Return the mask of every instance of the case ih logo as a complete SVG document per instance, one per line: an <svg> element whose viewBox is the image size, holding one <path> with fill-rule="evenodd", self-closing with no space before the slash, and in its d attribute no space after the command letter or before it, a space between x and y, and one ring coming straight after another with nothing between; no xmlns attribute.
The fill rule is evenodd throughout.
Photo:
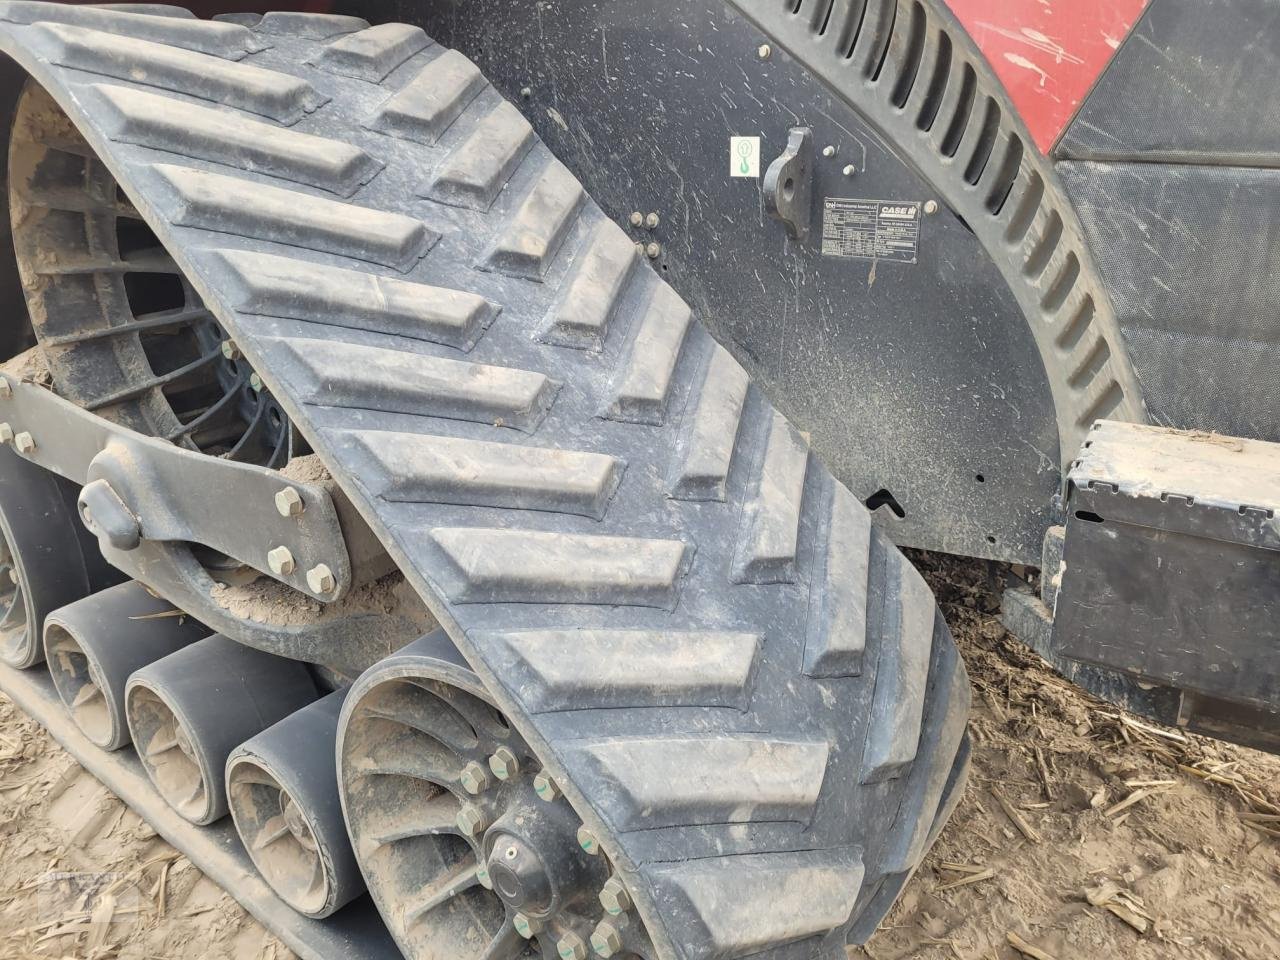
<svg viewBox="0 0 1280 960"><path fill-rule="evenodd" d="M915 219L917 214L917 205L913 204L909 205L886 205L881 208L881 216L891 218Z"/></svg>

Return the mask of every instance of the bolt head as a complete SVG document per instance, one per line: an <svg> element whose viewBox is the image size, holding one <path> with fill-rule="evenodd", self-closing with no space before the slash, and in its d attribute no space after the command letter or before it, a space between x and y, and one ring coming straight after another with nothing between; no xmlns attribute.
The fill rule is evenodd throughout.
<svg viewBox="0 0 1280 960"><path fill-rule="evenodd" d="M521 89L521 94L522 98L527 99L531 97L533 92L531 87L526 86Z"/></svg>
<svg viewBox="0 0 1280 960"><path fill-rule="evenodd" d="M613 876L603 886L599 894L599 899L606 912L614 916L621 915L631 909L633 903L622 882L618 877Z"/></svg>
<svg viewBox="0 0 1280 960"><path fill-rule="evenodd" d="M763 44L758 47L757 55L760 60L770 60L772 53L772 47L768 44Z"/></svg>
<svg viewBox="0 0 1280 960"><path fill-rule="evenodd" d="M16 434L13 439L13 443L16 450L21 454L28 455L35 450L36 444L32 436L29 432L24 431Z"/></svg>
<svg viewBox="0 0 1280 960"><path fill-rule="evenodd" d="M11 383L9 381L6 377L0 376L0 398L7 399L11 398L13 392Z"/></svg>
<svg viewBox="0 0 1280 960"><path fill-rule="evenodd" d="M298 490L292 487L286 487L275 494L274 500L276 508L282 517L296 517L303 513L305 504Z"/></svg>
<svg viewBox="0 0 1280 960"><path fill-rule="evenodd" d="M630 216L629 221L633 227L641 227L644 223L645 219L643 213L639 211L633 211Z"/></svg>
<svg viewBox="0 0 1280 960"><path fill-rule="evenodd" d="M15 434L11 424L4 422L0 424L0 443L8 444L14 441Z"/></svg>
<svg viewBox="0 0 1280 960"><path fill-rule="evenodd" d="M552 802L560 796L560 791L553 778L552 778L544 772L539 772L534 778L533 784L536 793L539 798L546 802Z"/></svg>
<svg viewBox="0 0 1280 960"><path fill-rule="evenodd" d="M513 925L517 933L523 938L527 940L532 938L543 929L542 921L528 916L523 913L517 912L513 918Z"/></svg>
<svg viewBox="0 0 1280 960"><path fill-rule="evenodd" d="M489 773L480 763L472 761L465 766L460 776L459 781L463 788L472 795L478 795L488 788L490 781Z"/></svg>
<svg viewBox="0 0 1280 960"><path fill-rule="evenodd" d="M852 164L847 164L842 171L843 175L847 177L853 177L857 172L857 168Z"/></svg>
<svg viewBox="0 0 1280 960"><path fill-rule="evenodd" d="M456 818L456 823L465 836L474 837L483 832L489 824L488 818L484 811L472 804L465 804L459 812Z"/></svg>
<svg viewBox="0 0 1280 960"><path fill-rule="evenodd" d="M822 155L827 158L830 158L835 156L837 152L836 146L832 145L826 145L822 151Z"/></svg>
<svg viewBox="0 0 1280 960"><path fill-rule="evenodd" d="M597 855L600 850L598 839L586 826L580 826L577 831L577 838L580 848L589 855Z"/></svg>
<svg viewBox="0 0 1280 960"><path fill-rule="evenodd" d="M518 774L519 770L519 761L515 753L505 746L500 746L488 760L489 768L498 779L506 781Z"/></svg>
<svg viewBox="0 0 1280 960"><path fill-rule="evenodd" d="M322 563L315 566L307 571L306 579L310 591L317 595L326 595L332 593L336 588L336 577L328 566Z"/></svg>
<svg viewBox="0 0 1280 960"><path fill-rule="evenodd" d="M587 945L577 933L570 931L563 936L557 943L557 951L561 960L586 960L587 954Z"/></svg>
<svg viewBox="0 0 1280 960"><path fill-rule="evenodd" d="M259 375L255 372L250 375L249 382L251 389L256 392L261 392L264 386L264 385Z"/></svg>
<svg viewBox="0 0 1280 960"><path fill-rule="evenodd" d="M644 222L646 229L653 230L659 226L661 221L659 215L655 212L651 212L646 217Z"/></svg>
<svg viewBox="0 0 1280 960"><path fill-rule="evenodd" d="M622 949L622 939L620 933L613 925L606 921L601 921L590 936L591 947L597 955L603 958L611 957Z"/></svg>
<svg viewBox="0 0 1280 960"><path fill-rule="evenodd" d="M16 568L11 568L8 572L8 578L12 585L16 586L20 585L20 576Z"/></svg>
<svg viewBox="0 0 1280 960"><path fill-rule="evenodd" d="M228 360L239 360L242 355L237 345L232 340L224 340L221 344L221 351L223 356Z"/></svg>
<svg viewBox="0 0 1280 960"><path fill-rule="evenodd" d="M924 205L924 213L931 215L936 213L938 209L938 203L934 200L927 200Z"/></svg>
<svg viewBox="0 0 1280 960"><path fill-rule="evenodd" d="M292 574L296 568L296 562L290 550L286 546L280 545L269 551L267 557L269 568L275 576L287 576Z"/></svg>
<svg viewBox="0 0 1280 960"><path fill-rule="evenodd" d="M662 255L662 246L656 242L650 242L645 248L646 255L651 259L656 259Z"/></svg>

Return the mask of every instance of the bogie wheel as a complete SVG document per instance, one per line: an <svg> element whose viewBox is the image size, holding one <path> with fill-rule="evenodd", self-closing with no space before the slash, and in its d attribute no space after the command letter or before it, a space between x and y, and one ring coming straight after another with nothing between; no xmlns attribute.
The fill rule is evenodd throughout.
<svg viewBox="0 0 1280 960"><path fill-rule="evenodd" d="M553 957L582 960L590 954L656 956L641 922L630 910L630 898L595 841L521 737L509 726L441 630L366 671L349 694L339 727L338 762L343 808L365 881L408 960L443 956L485 958Z"/></svg>

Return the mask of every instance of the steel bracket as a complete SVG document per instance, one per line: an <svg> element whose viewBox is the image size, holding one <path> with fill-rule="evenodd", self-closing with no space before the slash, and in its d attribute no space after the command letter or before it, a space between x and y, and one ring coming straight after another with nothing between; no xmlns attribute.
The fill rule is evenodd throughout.
<svg viewBox="0 0 1280 960"><path fill-rule="evenodd" d="M790 130L786 149L767 169L763 183L764 202L769 215L782 222L790 236L801 241L806 240L811 230L812 214L813 142L812 131L807 127L795 127Z"/></svg>
<svg viewBox="0 0 1280 960"><path fill-rule="evenodd" d="M143 435L90 413L39 385L0 376L0 438L27 460L83 486L79 499L80 518L105 547L128 552L144 541L199 543L321 601L339 600L353 584L352 561L333 498L324 485L294 481L271 469L203 454Z"/></svg>

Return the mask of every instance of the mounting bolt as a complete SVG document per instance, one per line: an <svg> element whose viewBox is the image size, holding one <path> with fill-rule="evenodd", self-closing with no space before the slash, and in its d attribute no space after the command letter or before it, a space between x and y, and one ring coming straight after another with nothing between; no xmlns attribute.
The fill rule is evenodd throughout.
<svg viewBox="0 0 1280 960"><path fill-rule="evenodd" d="M532 88L528 86L523 86L520 92L521 97L525 99L529 99L532 95Z"/></svg>
<svg viewBox="0 0 1280 960"><path fill-rule="evenodd" d="M476 874L476 878L480 885L486 889L493 890L493 884L488 872L487 867L482 864L477 869Z"/></svg>
<svg viewBox="0 0 1280 960"><path fill-rule="evenodd" d="M582 850L588 854L593 856L598 854L600 850L598 840L594 834L585 825L579 827L577 831L577 841Z"/></svg>
<svg viewBox="0 0 1280 960"><path fill-rule="evenodd" d="M264 385L258 373L255 372L250 375L249 382L251 389L256 392L261 392Z"/></svg>
<svg viewBox="0 0 1280 960"><path fill-rule="evenodd" d="M23 455L29 455L35 450L36 444L30 432L23 431L16 434L13 438L13 445L18 452Z"/></svg>
<svg viewBox="0 0 1280 960"><path fill-rule="evenodd" d="M527 940L531 939L544 928L542 921L528 916L518 911L513 918L513 925L517 933L523 938Z"/></svg>
<svg viewBox="0 0 1280 960"><path fill-rule="evenodd" d="M577 933L569 931L557 942L557 951L561 960L586 960L587 954L587 945Z"/></svg>
<svg viewBox="0 0 1280 960"><path fill-rule="evenodd" d="M519 759L508 747L500 746L495 751L488 761L489 768L499 780L506 781L519 773Z"/></svg>
<svg viewBox="0 0 1280 960"><path fill-rule="evenodd" d="M460 776L459 781L463 788L472 795L478 795L488 788L490 781L488 771L478 762L472 761L465 766Z"/></svg>
<svg viewBox="0 0 1280 960"><path fill-rule="evenodd" d="M651 212L645 217L644 224L648 230L654 230L659 226L661 221L659 215L655 212Z"/></svg>
<svg viewBox="0 0 1280 960"><path fill-rule="evenodd" d="M924 212L929 215L935 214L938 209L938 205L936 201L931 199L926 201L924 205Z"/></svg>
<svg viewBox="0 0 1280 960"><path fill-rule="evenodd" d="M650 242L645 248L645 253L649 259L656 259L660 257L662 253L662 245L656 242Z"/></svg>
<svg viewBox="0 0 1280 960"><path fill-rule="evenodd" d="M4 422L0 424L0 443L9 444L13 442L15 434L11 424Z"/></svg>
<svg viewBox="0 0 1280 960"><path fill-rule="evenodd" d="M489 818L485 812L473 804L465 804L459 812L456 818L456 823L465 835L475 837L486 829L489 824Z"/></svg>
<svg viewBox="0 0 1280 960"><path fill-rule="evenodd" d="M857 172L856 167L852 164L847 164L842 171L843 175L847 177L853 177Z"/></svg>
<svg viewBox="0 0 1280 960"><path fill-rule="evenodd" d="M827 158L833 158L837 153L837 147L834 145L826 145L822 151L822 155Z"/></svg>
<svg viewBox="0 0 1280 960"><path fill-rule="evenodd" d="M546 802L552 802L560 796L560 791L553 778L548 775L544 772L539 772L534 778L533 783L535 792L540 799Z"/></svg>
<svg viewBox="0 0 1280 960"><path fill-rule="evenodd" d="M8 578L13 586L18 586L20 583L20 576L16 567L10 569L8 572Z"/></svg>
<svg viewBox="0 0 1280 960"><path fill-rule="evenodd" d="M303 513L305 504L297 489L292 487L286 487L275 494L274 500L277 510L282 517L296 517Z"/></svg>
<svg viewBox="0 0 1280 960"><path fill-rule="evenodd" d="M12 398L12 386L6 377L0 376L0 398L7 399Z"/></svg>
<svg viewBox="0 0 1280 960"><path fill-rule="evenodd" d="M308 586L313 593L319 595L326 595L332 593L336 588L336 578L329 567L325 564L321 563L308 570L306 577Z"/></svg>
<svg viewBox="0 0 1280 960"><path fill-rule="evenodd" d="M596 927L590 938L591 947L597 955L603 958L608 958L619 952L622 948L622 940L620 932L608 921L601 921Z"/></svg>
<svg viewBox="0 0 1280 960"><path fill-rule="evenodd" d="M614 916L621 915L631 909L633 903L622 882L617 876L612 876L603 886L599 894L599 899L606 912Z"/></svg>
<svg viewBox="0 0 1280 960"><path fill-rule="evenodd" d="M242 355L237 345L231 340L224 340L221 344L221 352L225 359L233 361L240 359Z"/></svg>
<svg viewBox="0 0 1280 960"><path fill-rule="evenodd" d="M630 214L629 221L632 226L638 228L642 226L645 221L644 214L639 211L634 211Z"/></svg>
<svg viewBox="0 0 1280 960"><path fill-rule="evenodd" d="M288 547L282 545L274 548L268 552L267 557L269 568L275 576L287 576L292 574L296 568L296 562Z"/></svg>
<svg viewBox="0 0 1280 960"><path fill-rule="evenodd" d="M772 55L772 49L770 45L766 44L763 44L758 47L757 55L760 60L769 60Z"/></svg>

